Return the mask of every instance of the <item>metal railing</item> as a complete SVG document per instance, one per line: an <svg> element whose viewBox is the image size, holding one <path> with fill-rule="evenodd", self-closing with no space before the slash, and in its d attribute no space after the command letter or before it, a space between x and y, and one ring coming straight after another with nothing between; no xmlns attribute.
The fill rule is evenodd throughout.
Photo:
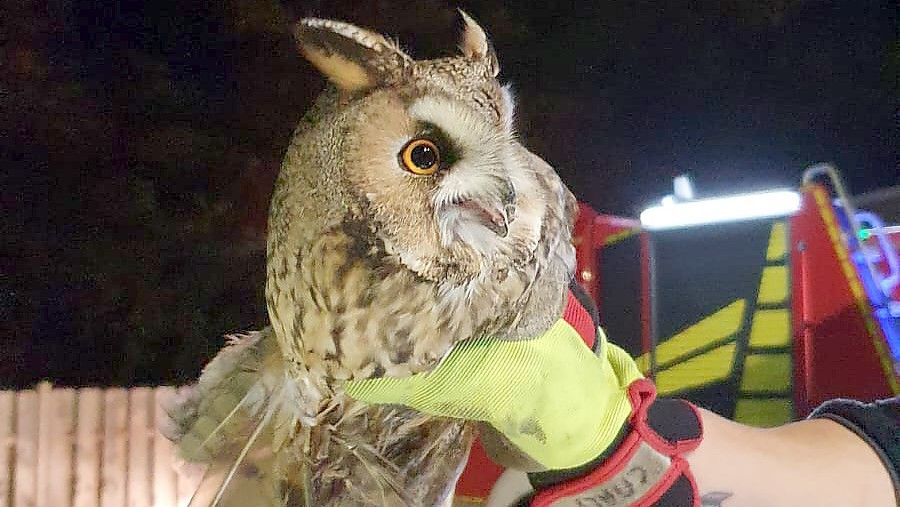
<svg viewBox="0 0 900 507"><path fill-rule="evenodd" d="M827 177L845 214L854 238L859 238L861 228L856 209L839 173L838 169L832 163L820 163L811 166L804 171L801 182L806 185L823 176ZM872 279L879 286L879 290L885 291L877 281L882 277L877 269L867 256L863 255L862 259ZM848 251L852 251L850 241L845 235L842 239Z"/></svg>

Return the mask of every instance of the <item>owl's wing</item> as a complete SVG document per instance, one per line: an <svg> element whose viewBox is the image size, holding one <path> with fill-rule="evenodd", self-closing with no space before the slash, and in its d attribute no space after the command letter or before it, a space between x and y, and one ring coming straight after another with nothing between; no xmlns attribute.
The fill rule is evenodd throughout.
<svg viewBox="0 0 900 507"><path fill-rule="evenodd" d="M189 507L234 507L250 505L265 507L281 507L287 504L291 487L285 479L285 473L296 465L300 458L289 452L276 453L276 441L284 442L283 427L296 428L302 419L301 409L304 405L297 386L286 373L271 328L262 331L232 338L230 343L207 365L198 381L169 411L171 423L164 431L177 446L180 456L188 462L206 465L207 470L191 502Z"/></svg>
<svg viewBox="0 0 900 507"><path fill-rule="evenodd" d="M381 505L387 507L430 505L450 494L466 457L473 433L471 426L455 420L436 420L401 407L369 407L361 403L348 404L337 418L356 421L342 426L339 435L321 429L341 422L317 423L309 413L309 408L319 406L318 391L289 374L271 329L236 338L208 364L196 385L169 411L172 423L166 435L176 443L182 459L206 467L206 472L188 507L289 507ZM310 467L309 462L327 456L326 463L337 463L340 467ZM315 490L308 485L314 481L321 486ZM336 490L321 484L338 484ZM313 426L321 430L312 437Z"/></svg>

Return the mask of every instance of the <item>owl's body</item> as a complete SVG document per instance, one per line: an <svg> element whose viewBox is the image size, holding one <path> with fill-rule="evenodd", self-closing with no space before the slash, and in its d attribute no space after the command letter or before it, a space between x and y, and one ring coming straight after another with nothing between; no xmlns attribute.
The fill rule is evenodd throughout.
<svg viewBox="0 0 900 507"><path fill-rule="evenodd" d="M344 23L312 19L301 21L296 34L302 53L333 82L300 123L285 157L270 209L266 298L272 327L242 339L221 353L205 370L192 397L175 411L176 437L187 458L211 465L205 489L191 505L246 505L247 497L262 505L435 505L449 494L467 455L474 428L467 422L425 416L401 407L363 405L344 396L341 385L346 380L386 376L399 377L432 369L458 341L487 334L508 339L528 338L543 332L559 317L575 261L570 239L575 200L547 164L520 145L512 132L512 99L496 79L497 61L482 30L466 15L460 57L415 62L382 36Z"/></svg>

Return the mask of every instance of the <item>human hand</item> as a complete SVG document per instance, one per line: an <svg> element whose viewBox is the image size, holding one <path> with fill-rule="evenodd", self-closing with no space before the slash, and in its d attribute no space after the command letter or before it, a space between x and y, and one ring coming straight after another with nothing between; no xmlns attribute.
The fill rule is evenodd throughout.
<svg viewBox="0 0 900 507"><path fill-rule="evenodd" d="M631 357L623 350L607 342L601 332L599 355L590 350L575 329L561 319L543 335L529 340L507 341L487 337L459 343L434 370L404 378L386 378L352 381L345 385L346 392L351 398L370 403L404 405L428 414L483 422L495 430L543 470L569 469L593 461L613 444L632 412L632 407L627 394L628 386L635 380L642 377Z"/></svg>

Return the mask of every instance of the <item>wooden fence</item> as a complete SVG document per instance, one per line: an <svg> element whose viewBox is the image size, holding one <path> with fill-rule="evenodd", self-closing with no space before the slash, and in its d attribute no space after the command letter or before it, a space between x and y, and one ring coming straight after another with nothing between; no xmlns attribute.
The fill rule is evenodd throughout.
<svg viewBox="0 0 900 507"><path fill-rule="evenodd" d="M174 393L173 388L87 389L55 389L45 382L33 390L0 391L0 507L185 507L199 479L196 473L179 472L172 444L156 430L166 416L160 402Z"/></svg>

